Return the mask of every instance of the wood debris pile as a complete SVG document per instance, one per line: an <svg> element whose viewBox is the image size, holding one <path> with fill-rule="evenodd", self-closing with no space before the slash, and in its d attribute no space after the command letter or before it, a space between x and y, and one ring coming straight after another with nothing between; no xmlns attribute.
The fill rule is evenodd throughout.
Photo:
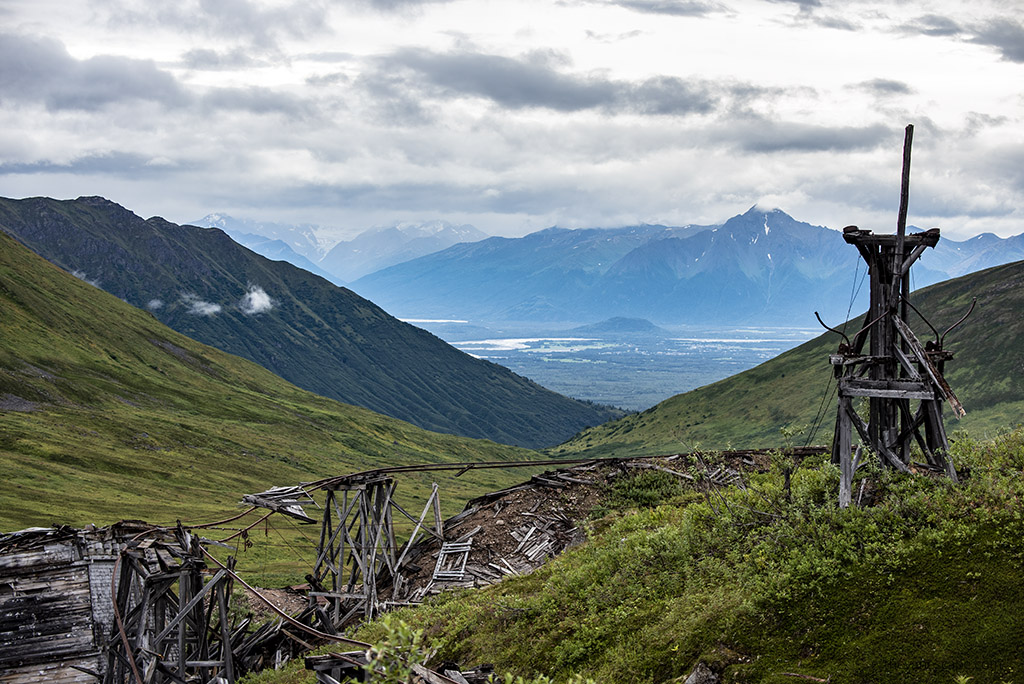
<svg viewBox="0 0 1024 684"><path fill-rule="evenodd" d="M508 576L527 574L567 548L584 540L584 534L578 523L585 519L599 499L606 480L596 465L582 465L562 470L545 472L520 485L486 495L470 501L463 512L444 522L445 542L430 537L412 549L407 562L406 583L395 598L394 587L381 591L385 604L412 604L446 589L480 587L494 583Z"/></svg>
<svg viewBox="0 0 1024 684"><path fill-rule="evenodd" d="M465 510L444 523L445 542L430 537L414 547L409 554L401 587L381 587L380 596L385 607L419 603L428 596L448 589L483 587L510 576L527 574L585 538L581 525L604 497L608 488L616 479L638 470L652 470L666 473L696 487L742 485L742 472L746 470L767 470L770 458L767 452L750 450L718 453L712 464L689 455L675 455L654 459L612 460L586 463L542 473L521 484L476 498L467 504Z"/></svg>

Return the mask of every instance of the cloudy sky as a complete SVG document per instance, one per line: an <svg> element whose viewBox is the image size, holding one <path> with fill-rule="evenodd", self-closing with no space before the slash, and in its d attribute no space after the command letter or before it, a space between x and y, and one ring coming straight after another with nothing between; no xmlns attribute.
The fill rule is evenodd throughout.
<svg viewBox="0 0 1024 684"><path fill-rule="evenodd" d="M256 220L319 223L341 239L373 225L434 219L468 222L491 234L518 235L549 226L610 226L637 223L717 223L756 204L782 208L801 220L837 228L853 223L880 231L894 231L904 125L915 124L910 220L960 239L988 230L1004 236L1024 232L1024 4L1017 0L911 2L862 0L316 0L272 2L249 0L0 0L0 195L9 197L103 195L142 215L184 222L217 211Z"/></svg>

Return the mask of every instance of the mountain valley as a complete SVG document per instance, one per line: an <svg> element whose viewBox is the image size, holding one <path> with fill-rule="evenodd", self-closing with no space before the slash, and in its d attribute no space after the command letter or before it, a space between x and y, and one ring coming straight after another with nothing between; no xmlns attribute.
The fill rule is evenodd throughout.
<svg viewBox="0 0 1024 684"><path fill-rule="evenodd" d="M150 315L64 272L0 232L0 460L7 475L0 490L0 531L47 524L104 524L125 518L143 518L152 522L195 521L233 509L243 494L380 465L450 461L519 460L536 455L528 450L422 430L410 424L301 390L256 364L191 340L167 327ZM509 480L497 470L469 473L450 487L449 492L476 495ZM412 490L412 502L425 500L429 481Z"/></svg>
<svg viewBox="0 0 1024 684"><path fill-rule="evenodd" d="M619 411L566 398L492 363L470 357L423 330L396 320L371 302L285 262L270 261L238 245L219 230L176 225L157 217L145 220L109 200L95 197L69 201L34 198L22 200L0 200L0 228L63 268L154 315L160 321L193 338L255 361L307 390L408 421L427 429L529 447L542 447L561 442L582 428L623 414Z"/></svg>

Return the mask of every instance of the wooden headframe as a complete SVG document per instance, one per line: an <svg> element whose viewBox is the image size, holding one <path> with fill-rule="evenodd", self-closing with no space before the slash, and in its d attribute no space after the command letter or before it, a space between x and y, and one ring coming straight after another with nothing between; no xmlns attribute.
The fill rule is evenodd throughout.
<svg viewBox="0 0 1024 684"><path fill-rule="evenodd" d="M909 473L911 445L916 442L927 461L926 466L943 472L956 482L957 474L947 455L948 442L943 423L942 402L948 401L957 417L964 416L964 409L943 377L944 364L953 354L942 349L940 338L923 345L907 323L910 306L910 268L926 249L935 246L940 236L937 228L909 235L905 234L913 126L907 126L905 138L900 210L896 234L876 234L850 225L843 230L844 240L857 248L868 267L870 302L864 327L851 340L847 339L830 358L838 384L838 408L833 444L833 458L841 469L840 506L849 506L853 476L860 459L852 455L852 434L855 429L862 445L878 455L883 466ZM869 407L867 421L859 414L854 402L859 398L867 398ZM867 354L863 352L865 342L869 345Z"/></svg>

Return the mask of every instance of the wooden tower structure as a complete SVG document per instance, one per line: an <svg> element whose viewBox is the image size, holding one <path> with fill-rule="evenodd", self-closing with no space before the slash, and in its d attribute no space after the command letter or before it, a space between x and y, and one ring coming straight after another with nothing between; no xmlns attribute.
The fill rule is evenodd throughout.
<svg viewBox="0 0 1024 684"><path fill-rule="evenodd" d="M910 304L910 268L926 248L935 246L940 237L938 228L907 236L906 227L913 125L907 125L904 145L900 208L896 234L876 234L850 225L843 230L844 240L857 248L868 269L870 300L865 326L850 339L840 332L845 341L830 358L838 384L838 407L832 454L841 469L840 506L850 505L853 475L860 462L860 449L852 456L852 431L857 430L862 446L877 454L884 466L909 473L911 446L916 443L930 468L943 472L956 482L957 474L947 456L948 442L943 423L942 401L948 401L956 417L964 416L964 409L943 376L944 365L953 355L942 349L942 336L922 344L908 323ZM857 412L857 404L862 397L868 399L868 421Z"/></svg>
<svg viewBox="0 0 1024 684"><path fill-rule="evenodd" d="M312 574L306 576L311 588L309 593L310 607L315 609L318 623L324 632L334 633L355 619L371 620L388 607L378 599L378 587L388 584L394 587L393 596L403 595L407 583L401 569L409 551L422 531L444 541L444 531L439 502L439 487L435 484L418 520L403 509L394 498L396 481L382 470L332 478L315 484L326 491L317 557ZM394 521L395 512L416 524L409 539L401 546L396 540Z"/></svg>

